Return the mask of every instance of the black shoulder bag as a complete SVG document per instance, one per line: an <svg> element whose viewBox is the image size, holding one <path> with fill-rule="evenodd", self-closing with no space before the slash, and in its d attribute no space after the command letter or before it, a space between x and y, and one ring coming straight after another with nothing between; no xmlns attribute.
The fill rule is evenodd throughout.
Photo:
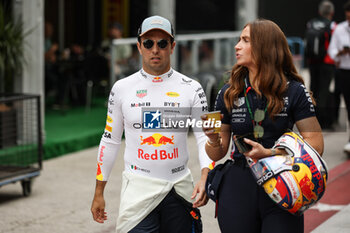
<svg viewBox="0 0 350 233"><path fill-rule="evenodd" d="M218 192L222 178L223 178L223 176L226 172L231 166L234 162L232 159L227 159L223 164L219 164L214 167L208 174L205 187L208 197L215 202L217 201L218 197Z"/></svg>

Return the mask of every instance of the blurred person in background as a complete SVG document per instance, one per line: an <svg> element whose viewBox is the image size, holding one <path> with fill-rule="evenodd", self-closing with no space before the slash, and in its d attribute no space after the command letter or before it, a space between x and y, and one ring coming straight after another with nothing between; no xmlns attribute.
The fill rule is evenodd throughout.
<svg viewBox="0 0 350 233"><path fill-rule="evenodd" d="M202 41L202 42L199 48L199 70L205 72L212 71L214 68L214 58L213 43L210 41Z"/></svg>
<svg viewBox="0 0 350 233"><path fill-rule="evenodd" d="M54 30L53 25L49 22L45 22L45 44L44 46L45 52L44 56L45 60L45 92L48 99L53 98L53 103L52 108L58 110L63 108L67 108L69 104L81 104L85 102L85 88L86 84L85 71L83 64L85 60L85 51L83 47L77 43L73 43L69 48L65 48L62 52L59 51L58 44L52 41Z"/></svg>
<svg viewBox="0 0 350 233"><path fill-rule="evenodd" d="M338 24L333 34L328 51L329 54L335 61L340 84L342 94L344 98L347 110L348 120L350 123L350 0L344 6L345 16L346 20ZM344 151L350 156L350 136L349 141L344 147Z"/></svg>
<svg viewBox="0 0 350 233"><path fill-rule="evenodd" d="M315 111L312 98L305 87L304 81L295 68L290 50L285 35L277 25L271 21L262 19L253 21L245 26L235 47L237 62L232 69L229 83L224 86L218 94L215 109L220 110L223 115L221 133L214 133L211 127L204 127L203 129L208 138L205 148L207 153L212 160L217 161L223 158L229 149L230 141L240 135L252 135L254 141L244 138L244 142L253 148L242 154L235 145L230 157L235 161L224 174L219 187L217 202L217 211L218 221L221 231L225 233L233 232L248 233L304 233L304 217L292 214L278 206L269 196L262 187L258 185L247 163L246 157L256 160L276 155L287 155L286 151L282 149L273 149L275 141L291 129L295 124L300 133L307 142L321 154L323 153L323 139L320 126L315 115Z"/></svg>
<svg viewBox="0 0 350 233"><path fill-rule="evenodd" d="M44 32L45 38L44 50L45 52L45 61L49 63L55 63L57 60L58 44L53 42L52 39L52 38L54 31L53 24L52 26L51 22L45 22L45 34Z"/></svg>
<svg viewBox="0 0 350 233"><path fill-rule="evenodd" d="M128 60L132 55L132 46L128 44L124 44L126 45L119 45L115 47L113 56L114 56L116 61L113 68L114 70L115 75L119 78L125 77L128 73L129 68L128 65ZM119 23L118 22L114 22L109 25L108 32L108 38L102 41L101 45L102 51L104 55L107 59L109 62L111 58L112 60L111 47L113 44L113 40L123 38L123 26Z"/></svg>
<svg viewBox="0 0 350 233"><path fill-rule="evenodd" d="M61 60L61 69L64 74L64 78L62 80L64 83L64 100L65 104L74 105L80 105L85 104L86 100L86 92L87 72L85 64L86 60L86 52L83 46L78 43L79 42L74 42L67 48L63 52Z"/></svg>
<svg viewBox="0 0 350 233"><path fill-rule="evenodd" d="M335 69L334 62L327 53L327 51L331 37L332 32L337 24L332 21L334 13L334 6L332 2L328 1L322 1L319 5L318 9L319 15L318 17L311 20L307 23L306 36L306 43L305 54L310 73L310 88L317 103L316 110L316 114L322 128L324 129L331 128L334 116L330 112L330 104L335 104L330 101L332 99L332 95L329 90L331 81L335 75Z"/></svg>
<svg viewBox="0 0 350 233"><path fill-rule="evenodd" d="M51 22L45 22L44 33L45 36L44 41L44 58L45 64L44 62L45 80L45 92L46 100L53 98L53 106L62 103L63 99L62 91L64 87L62 83L62 76L60 72L59 65L59 48L57 43L53 42L52 38L54 33L54 28Z"/></svg>
<svg viewBox="0 0 350 233"><path fill-rule="evenodd" d="M170 56L173 52L175 47L174 34L171 24L167 19L159 16L152 16L144 20L139 30L137 46L142 59L142 69L135 73L115 83L110 93L108 108L106 127L99 146L97 177L95 193L91 209L92 214L95 221L102 223L107 219L103 193L121 144L123 132L125 132L125 142L126 146L124 154L125 169L123 173L119 214L117 221L117 232L143 233L156 232L179 233L179 232L190 233L194 227L200 232L201 224L198 207L206 204L208 199L205 193L205 183L211 162L204 150L206 138L202 130L194 132L197 142L201 172L201 179L194 187L191 173L187 165L189 157L187 146L187 137L188 129L181 128L172 128L167 131L162 130L160 122L161 115L159 109L165 107L174 114L189 110L193 116L195 111L198 111L198 119L207 109L205 93L198 82L172 69L170 65ZM153 107L159 110L146 111L143 107Z"/></svg>
<svg viewBox="0 0 350 233"><path fill-rule="evenodd" d="M186 75L191 75L193 70L192 67L191 60L192 56L190 44L188 43L181 43L183 44L177 46L180 46L179 52L180 54L179 59L180 57L179 63L181 64L179 64L181 72Z"/></svg>

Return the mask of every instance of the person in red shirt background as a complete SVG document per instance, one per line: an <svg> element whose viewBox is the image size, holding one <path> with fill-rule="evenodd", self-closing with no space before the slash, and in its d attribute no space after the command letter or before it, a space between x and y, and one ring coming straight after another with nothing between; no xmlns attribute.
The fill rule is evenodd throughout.
<svg viewBox="0 0 350 233"><path fill-rule="evenodd" d="M323 130L332 128L332 124L335 117L330 113L333 106L332 99L332 94L329 90L331 82L335 74L335 66L334 62L327 52L328 47L330 42L332 33L335 28L336 24L332 19L334 14L334 4L328 0L320 2L319 6L319 17L312 19L307 23L306 36L306 51L305 55L310 74L310 88L317 103L316 110L317 117Z"/></svg>

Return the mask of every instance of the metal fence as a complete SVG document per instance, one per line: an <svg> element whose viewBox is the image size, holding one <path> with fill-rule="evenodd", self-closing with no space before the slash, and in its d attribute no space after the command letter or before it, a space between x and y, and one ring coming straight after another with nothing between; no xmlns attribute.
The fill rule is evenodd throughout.
<svg viewBox="0 0 350 233"><path fill-rule="evenodd" d="M218 90L223 85L226 75L231 70L232 66L236 61L234 47L238 41L241 31L229 31L227 32L220 32L177 35L175 39L176 43L175 49L171 59L173 68L182 73L200 82L207 96L209 106L213 105ZM127 38L114 40L111 49L112 53L110 67L112 67L110 74L110 85L112 86L116 80L120 79L133 73L140 69L141 65L141 58L136 47L137 38ZM303 41L301 38L291 37L288 40L297 69L303 66ZM118 63L118 59L121 59L120 53L126 46L130 46L132 51L126 62Z"/></svg>
<svg viewBox="0 0 350 233"><path fill-rule="evenodd" d="M205 33L195 34L177 35L175 39L177 43L172 58L172 67L182 73L199 81L202 85L207 95L209 106L213 103L221 80L225 71L229 71L235 61L234 47L238 40L240 33L241 32L238 31L234 32L225 32ZM137 42L137 38L128 38L126 39L122 39L114 40L111 50L111 60L110 67L112 67L110 74L110 84L112 85L117 80L133 73L140 69L141 65L141 58L139 55L136 44ZM118 50L122 51L124 46L130 46L132 51L127 63L122 64L117 62L120 56L118 56Z"/></svg>

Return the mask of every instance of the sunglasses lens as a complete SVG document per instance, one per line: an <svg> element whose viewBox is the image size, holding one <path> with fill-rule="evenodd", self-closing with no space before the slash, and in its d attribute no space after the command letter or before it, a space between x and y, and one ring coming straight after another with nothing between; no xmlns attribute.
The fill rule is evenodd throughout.
<svg viewBox="0 0 350 233"><path fill-rule="evenodd" d="M147 49L149 49L153 47L154 43L152 40L146 39L148 40L144 40L143 43L144 47Z"/></svg>
<svg viewBox="0 0 350 233"><path fill-rule="evenodd" d="M265 116L265 112L263 110L259 109L257 109L254 114L254 121L259 122L263 120L264 120Z"/></svg>
<svg viewBox="0 0 350 233"><path fill-rule="evenodd" d="M167 47L168 43L168 41L164 39L162 39L158 41L157 44L159 48L163 49Z"/></svg>
<svg viewBox="0 0 350 233"><path fill-rule="evenodd" d="M264 134L264 128L262 126L258 125L257 124L254 128L254 137L257 138L262 138Z"/></svg>

